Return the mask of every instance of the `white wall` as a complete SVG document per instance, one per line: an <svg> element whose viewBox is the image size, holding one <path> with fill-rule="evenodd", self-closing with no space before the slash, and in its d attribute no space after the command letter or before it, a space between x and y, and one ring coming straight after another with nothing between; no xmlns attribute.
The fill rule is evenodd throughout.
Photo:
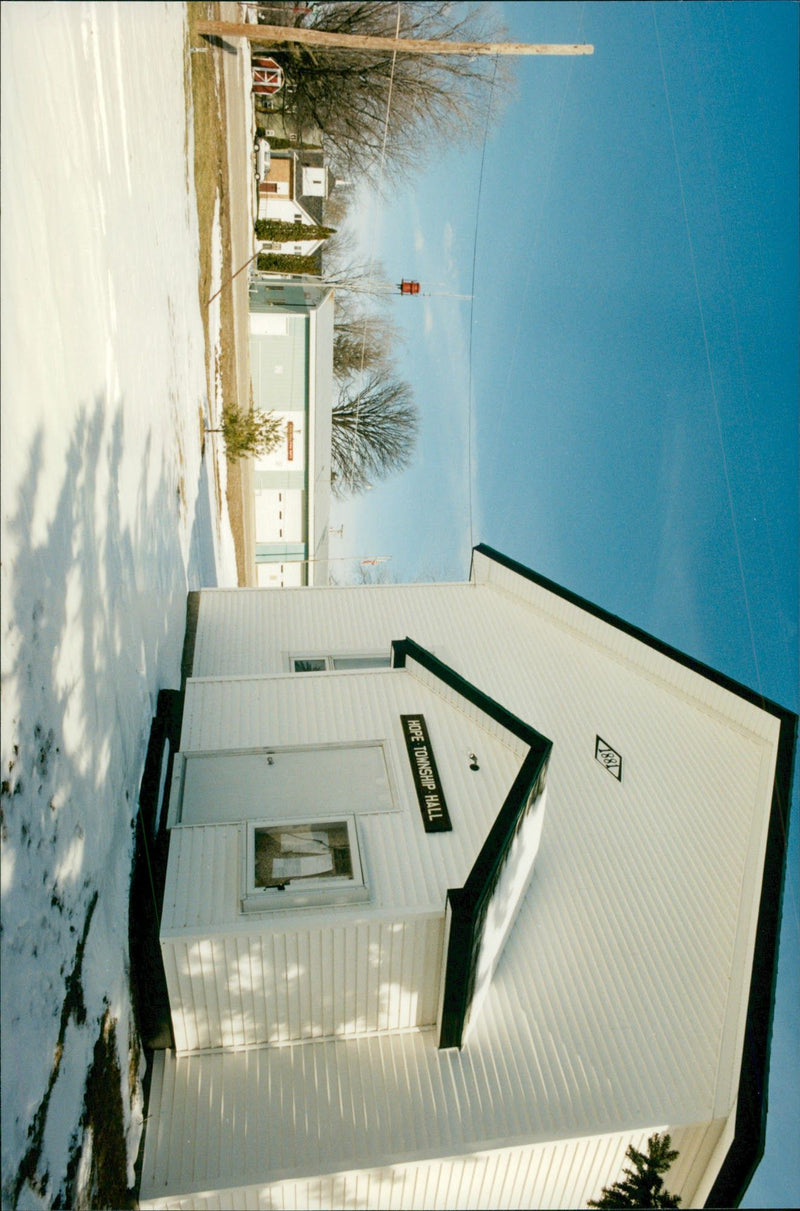
<svg viewBox="0 0 800 1211"><path fill-rule="evenodd" d="M262 588L291 587L300 587L303 582L303 574L305 566L300 560L292 562L281 563L277 562L260 563L256 565L257 584Z"/></svg>
<svg viewBox="0 0 800 1211"><path fill-rule="evenodd" d="M369 901L363 904L242 915L242 857L246 829L232 818L267 818L257 793L237 807L220 806L218 825L210 821L215 795L194 803L186 793L182 826L173 828L162 914L161 939L177 1046L186 1049L409 1028L434 1024L438 1000L446 888L462 886L521 765L525 745L468 704L457 710L458 696L424 683L410 670L283 675L272 677L188 682L181 750L186 755L222 750L255 753L302 744L315 746L370 741L383 743L391 805L348 794L349 810L355 812ZM452 820L452 832L431 834L424 831L400 722L401 713L423 712ZM319 816L341 812L341 801L321 794ZM177 760L170 811L174 818L180 793L182 763ZM480 771L469 770L470 752L480 754ZM245 983L251 995L245 1000L233 991ZM335 949L339 957L335 974L328 966Z"/></svg>
<svg viewBox="0 0 800 1211"><path fill-rule="evenodd" d="M441 1053L427 1034L316 1044L313 1056L287 1057L281 1049L258 1053L258 1087L291 1088L303 1127L282 1138L273 1162L265 1151L260 1181L307 1163L309 1172L340 1171L342 1158L418 1157L480 1149L487 1140L539 1140L605 1133L650 1123L709 1123L726 1118L734 1103L777 741L777 723L750 704L619 631L499 568L477 569L496 584L299 590L277 595L215 591L202 595L196 650L196 670L281 670L297 646L319 650L376 647L408 634L554 741L548 781L548 814L534 878L464 1051ZM623 778L619 783L593 758L597 733L623 754ZM211 1080L210 1058L187 1060L196 1080ZM192 722L183 743L197 744L212 717ZM219 706L234 712L239 691L228 682ZM313 1082L306 1084L294 1065L313 1065ZM351 1101L346 1072L358 1080L358 1096ZM363 1133L363 1152L344 1143ZM338 692L331 674L329 701L334 709Z"/></svg>
<svg viewBox="0 0 800 1211"><path fill-rule="evenodd" d="M300 1040L329 1037L351 1038L375 1033L432 1027L436 1016L442 948L443 912L385 919L342 919L342 913L330 912L326 923L317 918L301 928L295 919L281 929L278 920L268 932L249 916L238 931L202 937L180 936L161 939L177 1051L264 1044L275 1045Z"/></svg>
<svg viewBox="0 0 800 1211"><path fill-rule="evenodd" d="M262 312L250 312L250 357L254 407L282 414L286 409L302 413L308 406L308 361L309 318L304 315L277 315L267 323ZM271 326L278 327L281 320L285 326L284 332L264 330Z"/></svg>
<svg viewBox="0 0 800 1211"><path fill-rule="evenodd" d="M141 1207L226 1208L340 1207L355 1208L459 1208L580 1207L620 1174L627 1144L644 1147L649 1133L667 1127L681 1155L668 1176L668 1186L690 1207L698 1173L704 1170L724 1123L680 1125L657 1122L561 1139L519 1140L510 1108L504 1107L502 1073L489 1070L488 1101L499 1105L508 1143L486 1139L474 1148L468 1143L478 1106L470 1105L462 1125L453 1111L463 1060L457 1057L429 1077L413 1059L430 1042L427 1034L405 1034L367 1040L175 1058L170 1053L156 1053L150 1103L169 1108L146 1138L140 1201ZM324 1054L336 1052L336 1078L332 1086L319 1088L318 1072L334 1070ZM221 1103L239 1129L230 1137L213 1108ZM247 1090L260 1089L258 1118L247 1112ZM369 1052L369 1064L354 1064L354 1050ZM348 1107L348 1117L336 1112L338 1098Z"/></svg>
<svg viewBox="0 0 800 1211"><path fill-rule="evenodd" d="M649 1120L664 1098L677 1101L683 1121L726 1114L734 1097L742 1023L777 738L775 721L713 683L565 602L491 564L499 585L433 585L301 590L272 597L254 592L203 594L195 653L200 670L285 668L292 648L303 643L316 650L377 647L408 633L554 741L548 781L548 819L532 886L487 1000L491 1013L514 1017L514 1005L526 1004L534 1035L523 1045L553 1102L588 1125L619 1104L641 1103ZM624 779L620 784L594 760L594 741L598 733L622 753ZM504 1002L506 980L515 988L510 1002Z"/></svg>
<svg viewBox="0 0 800 1211"><path fill-rule="evenodd" d="M305 538L304 500L306 496L304 489L282 488L255 488L255 541L260 542L302 542Z"/></svg>

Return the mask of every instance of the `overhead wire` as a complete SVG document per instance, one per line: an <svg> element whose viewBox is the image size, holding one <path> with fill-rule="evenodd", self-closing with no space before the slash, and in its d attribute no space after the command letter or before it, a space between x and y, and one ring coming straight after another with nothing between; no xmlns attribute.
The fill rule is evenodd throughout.
<svg viewBox="0 0 800 1211"><path fill-rule="evenodd" d="M498 62L498 56L494 55L494 66L489 93L482 145L476 204L474 235L473 239L468 339L467 438L468 504L470 551L474 546L473 493L472 458L474 401L473 396L473 344L476 272L479 231L480 207L485 167L487 142Z"/></svg>
<svg viewBox="0 0 800 1211"><path fill-rule="evenodd" d="M499 393L499 402L496 417L498 430L501 428L510 393L510 385L521 337L522 326L535 262L541 238L545 208L549 199L555 157L565 110L575 71L575 59L570 58L549 150L546 159L538 212L535 218L524 284L517 310L517 323L507 364L504 387ZM584 0L580 8L574 41L578 42L582 40L586 4ZM499 452L499 447L486 478L491 479Z"/></svg>
<svg viewBox="0 0 800 1211"><path fill-rule="evenodd" d="M382 184L386 150L397 54L397 47L392 52L382 143L377 176L376 198L380 196ZM373 274L377 221L377 203L373 208L373 225L370 244L370 254L367 275L367 293L373 285ZM369 320L365 313L363 327L359 375L363 375L366 353L367 332ZM356 413L354 429L354 442L358 440L360 412L363 390L359 390L356 402ZM401 14L401 0L397 0L397 12L395 34L395 39L399 38Z"/></svg>
<svg viewBox="0 0 800 1211"><path fill-rule="evenodd" d="M674 122L655 7L651 0L651 7L669 124L673 154L675 162L695 294L717 433L730 518L756 677L758 692L763 697L760 668L756 647L749 597L744 569L739 532L732 490L728 456L726 449L716 385L710 350L707 328L699 281L696 259L676 138Z"/></svg>
<svg viewBox="0 0 800 1211"><path fill-rule="evenodd" d="M705 356L730 518L756 680L756 688L761 701L766 705L759 660L732 488L729 464L726 448L719 402L711 357L694 247L678 150L674 121L654 0L650 1L674 157L695 293ZM751 422L751 444L755 453L760 487L760 471L752 429L752 420L743 369L743 362L738 325L728 271L728 286L744 393ZM793 881L788 879L791 918L796 934L800 934L800 917ZM788 846L788 830L783 811L778 811L778 816L785 853ZM781 804L783 809L788 813L789 804ZM718 217L719 208L715 190ZM728 267L725 252L726 272Z"/></svg>
<svg viewBox="0 0 800 1211"><path fill-rule="evenodd" d="M761 511L761 521L766 537L772 583L777 586L779 578L774 539L764 492L764 473L756 439L750 392L744 367L744 359L738 318L730 285L730 272L726 255L726 268L729 284L728 288L734 322L739 373L749 426L750 443L755 465ZM774 331L773 292L767 280L761 227L759 223L755 229L758 268L767 315L767 331ZM752 174L746 143L742 133L742 124L738 121L733 124L737 133L745 169L744 180L747 192L747 203L752 210L755 203ZM725 6L721 5L719 10L724 34L725 55L735 108L738 104L738 93L731 58L731 50ZM790 665L791 659L786 629L780 628L780 638L787 669ZM720 224L719 204L715 187L715 201Z"/></svg>

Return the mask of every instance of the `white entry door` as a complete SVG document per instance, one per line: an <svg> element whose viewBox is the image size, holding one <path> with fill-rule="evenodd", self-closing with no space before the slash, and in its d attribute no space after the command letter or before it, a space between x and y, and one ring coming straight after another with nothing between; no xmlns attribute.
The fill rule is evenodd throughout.
<svg viewBox="0 0 800 1211"><path fill-rule="evenodd" d="M393 808L382 744L367 744L358 746L267 750L259 752L185 755L185 773L180 823L189 825L228 822L252 819L307 819L341 814L384 812Z"/></svg>

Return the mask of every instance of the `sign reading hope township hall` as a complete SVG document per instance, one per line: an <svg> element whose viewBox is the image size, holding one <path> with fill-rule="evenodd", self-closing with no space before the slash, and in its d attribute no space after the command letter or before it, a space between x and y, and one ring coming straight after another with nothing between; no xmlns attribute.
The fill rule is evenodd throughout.
<svg viewBox="0 0 800 1211"><path fill-rule="evenodd" d="M424 717L419 715L400 715L413 777L425 830L429 832L452 831L452 826L447 810L435 760L430 743Z"/></svg>

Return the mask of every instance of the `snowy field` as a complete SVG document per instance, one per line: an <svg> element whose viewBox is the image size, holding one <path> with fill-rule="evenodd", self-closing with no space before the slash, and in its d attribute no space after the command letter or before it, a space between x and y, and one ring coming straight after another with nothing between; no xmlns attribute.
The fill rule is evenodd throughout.
<svg viewBox="0 0 800 1211"><path fill-rule="evenodd" d="M178 685L187 588L236 581L232 538L215 513L214 467L201 452L202 419L208 412L203 331L197 293L198 244L192 173L192 131L185 93L184 7L178 4L21 3L2 5L2 1159L3 1207L66 1205L91 1178L91 1130L83 1126L86 1083L99 1037L116 1039L130 1186L142 1122L127 966L128 893L138 789L158 689Z"/></svg>

